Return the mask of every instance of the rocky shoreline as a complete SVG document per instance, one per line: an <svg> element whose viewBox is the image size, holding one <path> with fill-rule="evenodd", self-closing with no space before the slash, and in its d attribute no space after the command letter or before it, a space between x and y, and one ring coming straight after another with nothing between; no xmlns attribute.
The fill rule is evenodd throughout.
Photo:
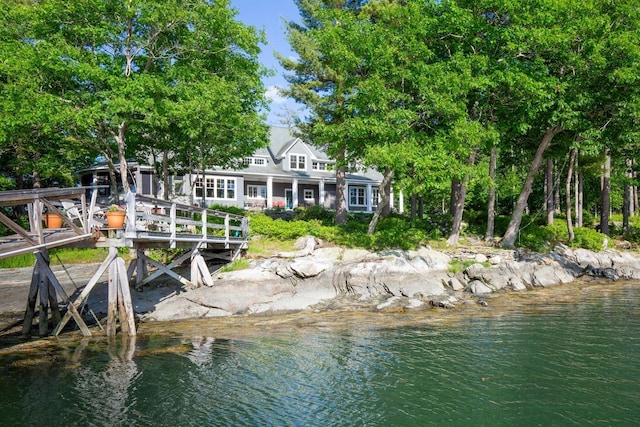
<svg viewBox="0 0 640 427"><path fill-rule="evenodd" d="M560 245L548 254L492 249L484 251L439 251L424 247L414 251L393 250L375 253L363 250L322 247L313 237L300 240L300 252L284 253L251 262L249 269L218 274L214 278L213 285L176 293L164 299L147 312L141 314L141 321L163 321L243 315L275 314L307 310L317 312L330 309L337 304L364 307L374 311L425 310L433 307L454 308L459 304L477 303L485 305L487 295L502 291L523 291L529 289L570 283L585 275L601 277L607 280L640 279L640 256L628 252L606 251L596 253L581 249L573 249ZM448 271L452 259L474 261L464 271L453 273Z"/></svg>
<svg viewBox="0 0 640 427"><path fill-rule="evenodd" d="M213 277L213 285L191 289L169 278L157 280L140 292L132 289L134 311L142 324L151 325L168 321L209 319L216 318L220 321L246 324L294 320L299 323L318 315L349 311L379 314L372 319L390 321L400 313L415 314L435 308L446 309L448 313L467 312L473 307L482 310L491 309L506 295L522 295L526 301L526 290L547 288L584 280L593 275L599 282L623 279L640 280L640 254L608 250L597 253L560 246L548 254L532 253L477 246L445 251L424 247L414 251L395 250L379 252L323 246L312 237L299 241L300 250L251 261L249 269L217 274ZM21 326L31 277L31 268L5 270L0 278L0 336L17 334ZM98 265L53 266L64 288L73 300L96 270ZM107 306L107 279L106 274L87 300L87 321L104 318ZM457 273L450 272L452 261L468 266ZM510 304L506 300L499 305Z"/></svg>

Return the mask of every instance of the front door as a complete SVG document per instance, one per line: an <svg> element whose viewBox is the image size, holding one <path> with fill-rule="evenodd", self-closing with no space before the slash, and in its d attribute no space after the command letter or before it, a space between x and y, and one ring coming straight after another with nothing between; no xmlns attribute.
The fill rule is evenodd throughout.
<svg viewBox="0 0 640 427"><path fill-rule="evenodd" d="M293 209L293 196L292 189L285 189L285 209Z"/></svg>

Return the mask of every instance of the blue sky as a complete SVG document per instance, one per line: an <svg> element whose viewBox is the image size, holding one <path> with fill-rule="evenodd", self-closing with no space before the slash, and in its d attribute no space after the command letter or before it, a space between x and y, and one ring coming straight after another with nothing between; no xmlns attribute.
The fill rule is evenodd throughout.
<svg viewBox="0 0 640 427"><path fill-rule="evenodd" d="M277 115L285 113L287 107L290 111L301 111L303 107L292 100L288 100L278 95L276 87L283 87L287 85L283 77L283 71L274 55L274 51L286 56L294 55L286 39L284 21L299 21L299 12L293 0L232 0L231 5L239 11L236 19L240 21L265 31L268 45L261 46L262 50L259 59L262 64L275 72L275 75L264 79L264 83L267 90L267 96L271 101L271 110L268 115L267 122L272 125L281 125L282 118Z"/></svg>

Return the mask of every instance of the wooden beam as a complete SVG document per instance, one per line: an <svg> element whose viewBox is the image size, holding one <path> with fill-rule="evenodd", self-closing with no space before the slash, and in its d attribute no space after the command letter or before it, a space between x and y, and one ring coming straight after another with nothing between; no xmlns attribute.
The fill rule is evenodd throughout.
<svg viewBox="0 0 640 427"><path fill-rule="evenodd" d="M193 250L187 252L169 264L166 268L171 269L180 264L186 260L190 258L190 257L193 252ZM148 276L139 284L140 287L161 276L165 274L163 270L159 270ZM145 260L149 258L142 254Z"/></svg>
<svg viewBox="0 0 640 427"><path fill-rule="evenodd" d="M4 214L0 211L0 221L13 231L25 239L29 243L34 246L38 246L39 242L33 239L26 230L25 230L19 225L9 218Z"/></svg>
<svg viewBox="0 0 640 427"><path fill-rule="evenodd" d="M117 263L120 289L118 295L122 302L121 304L123 311L120 316L121 328L124 334L131 336L136 335L136 330L133 306L131 298L129 282L127 278L126 269L124 261L122 258L118 257L114 262Z"/></svg>
<svg viewBox="0 0 640 427"><path fill-rule="evenodd" d="M110 252L107 258L103 262L79 295L73 305L78 309L83 303L106 270L117 255L117 251L114 253ZM72 311L67 311L60 322L54 330L53 335L58 335L72 316Z"/></svg>
<svg viewBox="0 0 640 427"><path fill-rule="evenodd" d="M80 235L83 235L83 230L76 226L66 214L60 210L50 202L45 199L41 199L42 203L53 213L61 217L62 221L66 224L75 232Z"/></svg>
<svg viewBox="0 0 640 427"><path fill-rule="evenodd" d="M166 266L165 266L160 263L153 260L145 255L143 255L146 262L158 268L158 272L154 273L159 275L155 277L159 277L162 273L166 274L184 284L188 286L192 286L191 282L185 278L179 275ZM147 282L147 280L152 280L151 278L153 275L151 275L143 281L143 284ZM159 274L157 273L162 272Z"/></svg>
<svg viewBox="0 0 640 427"><path fill-rule="evenodd" d="M91 333L81 316L75 307L71 302L69 298L53 272L50 267L51 266L45 264L42 269L45 273L49 280L53 285L56 291L61 298L67 303L67 307L69 311L71 311L73 317L81 331L84 336L91 336ZM42 257L42 254L40 252L36 252L36 257Z"/></svg>

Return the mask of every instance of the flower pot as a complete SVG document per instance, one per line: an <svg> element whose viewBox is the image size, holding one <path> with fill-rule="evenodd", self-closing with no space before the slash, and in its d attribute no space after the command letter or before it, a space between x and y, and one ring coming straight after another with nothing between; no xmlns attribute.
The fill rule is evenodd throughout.
<svg viewBox="0 0 640 427"><path fill-rule="evenodd" d="M105 215L106 215L108 228L123 228L125 219L125 212L106 212Z"/></svg>
<svg viewBox="0 0 640 427"><path fill-rule="evenodd" d="M44 214L44 219L46 228L61 228L62 226L62 219L59 215L55 214Z"/></svg>

